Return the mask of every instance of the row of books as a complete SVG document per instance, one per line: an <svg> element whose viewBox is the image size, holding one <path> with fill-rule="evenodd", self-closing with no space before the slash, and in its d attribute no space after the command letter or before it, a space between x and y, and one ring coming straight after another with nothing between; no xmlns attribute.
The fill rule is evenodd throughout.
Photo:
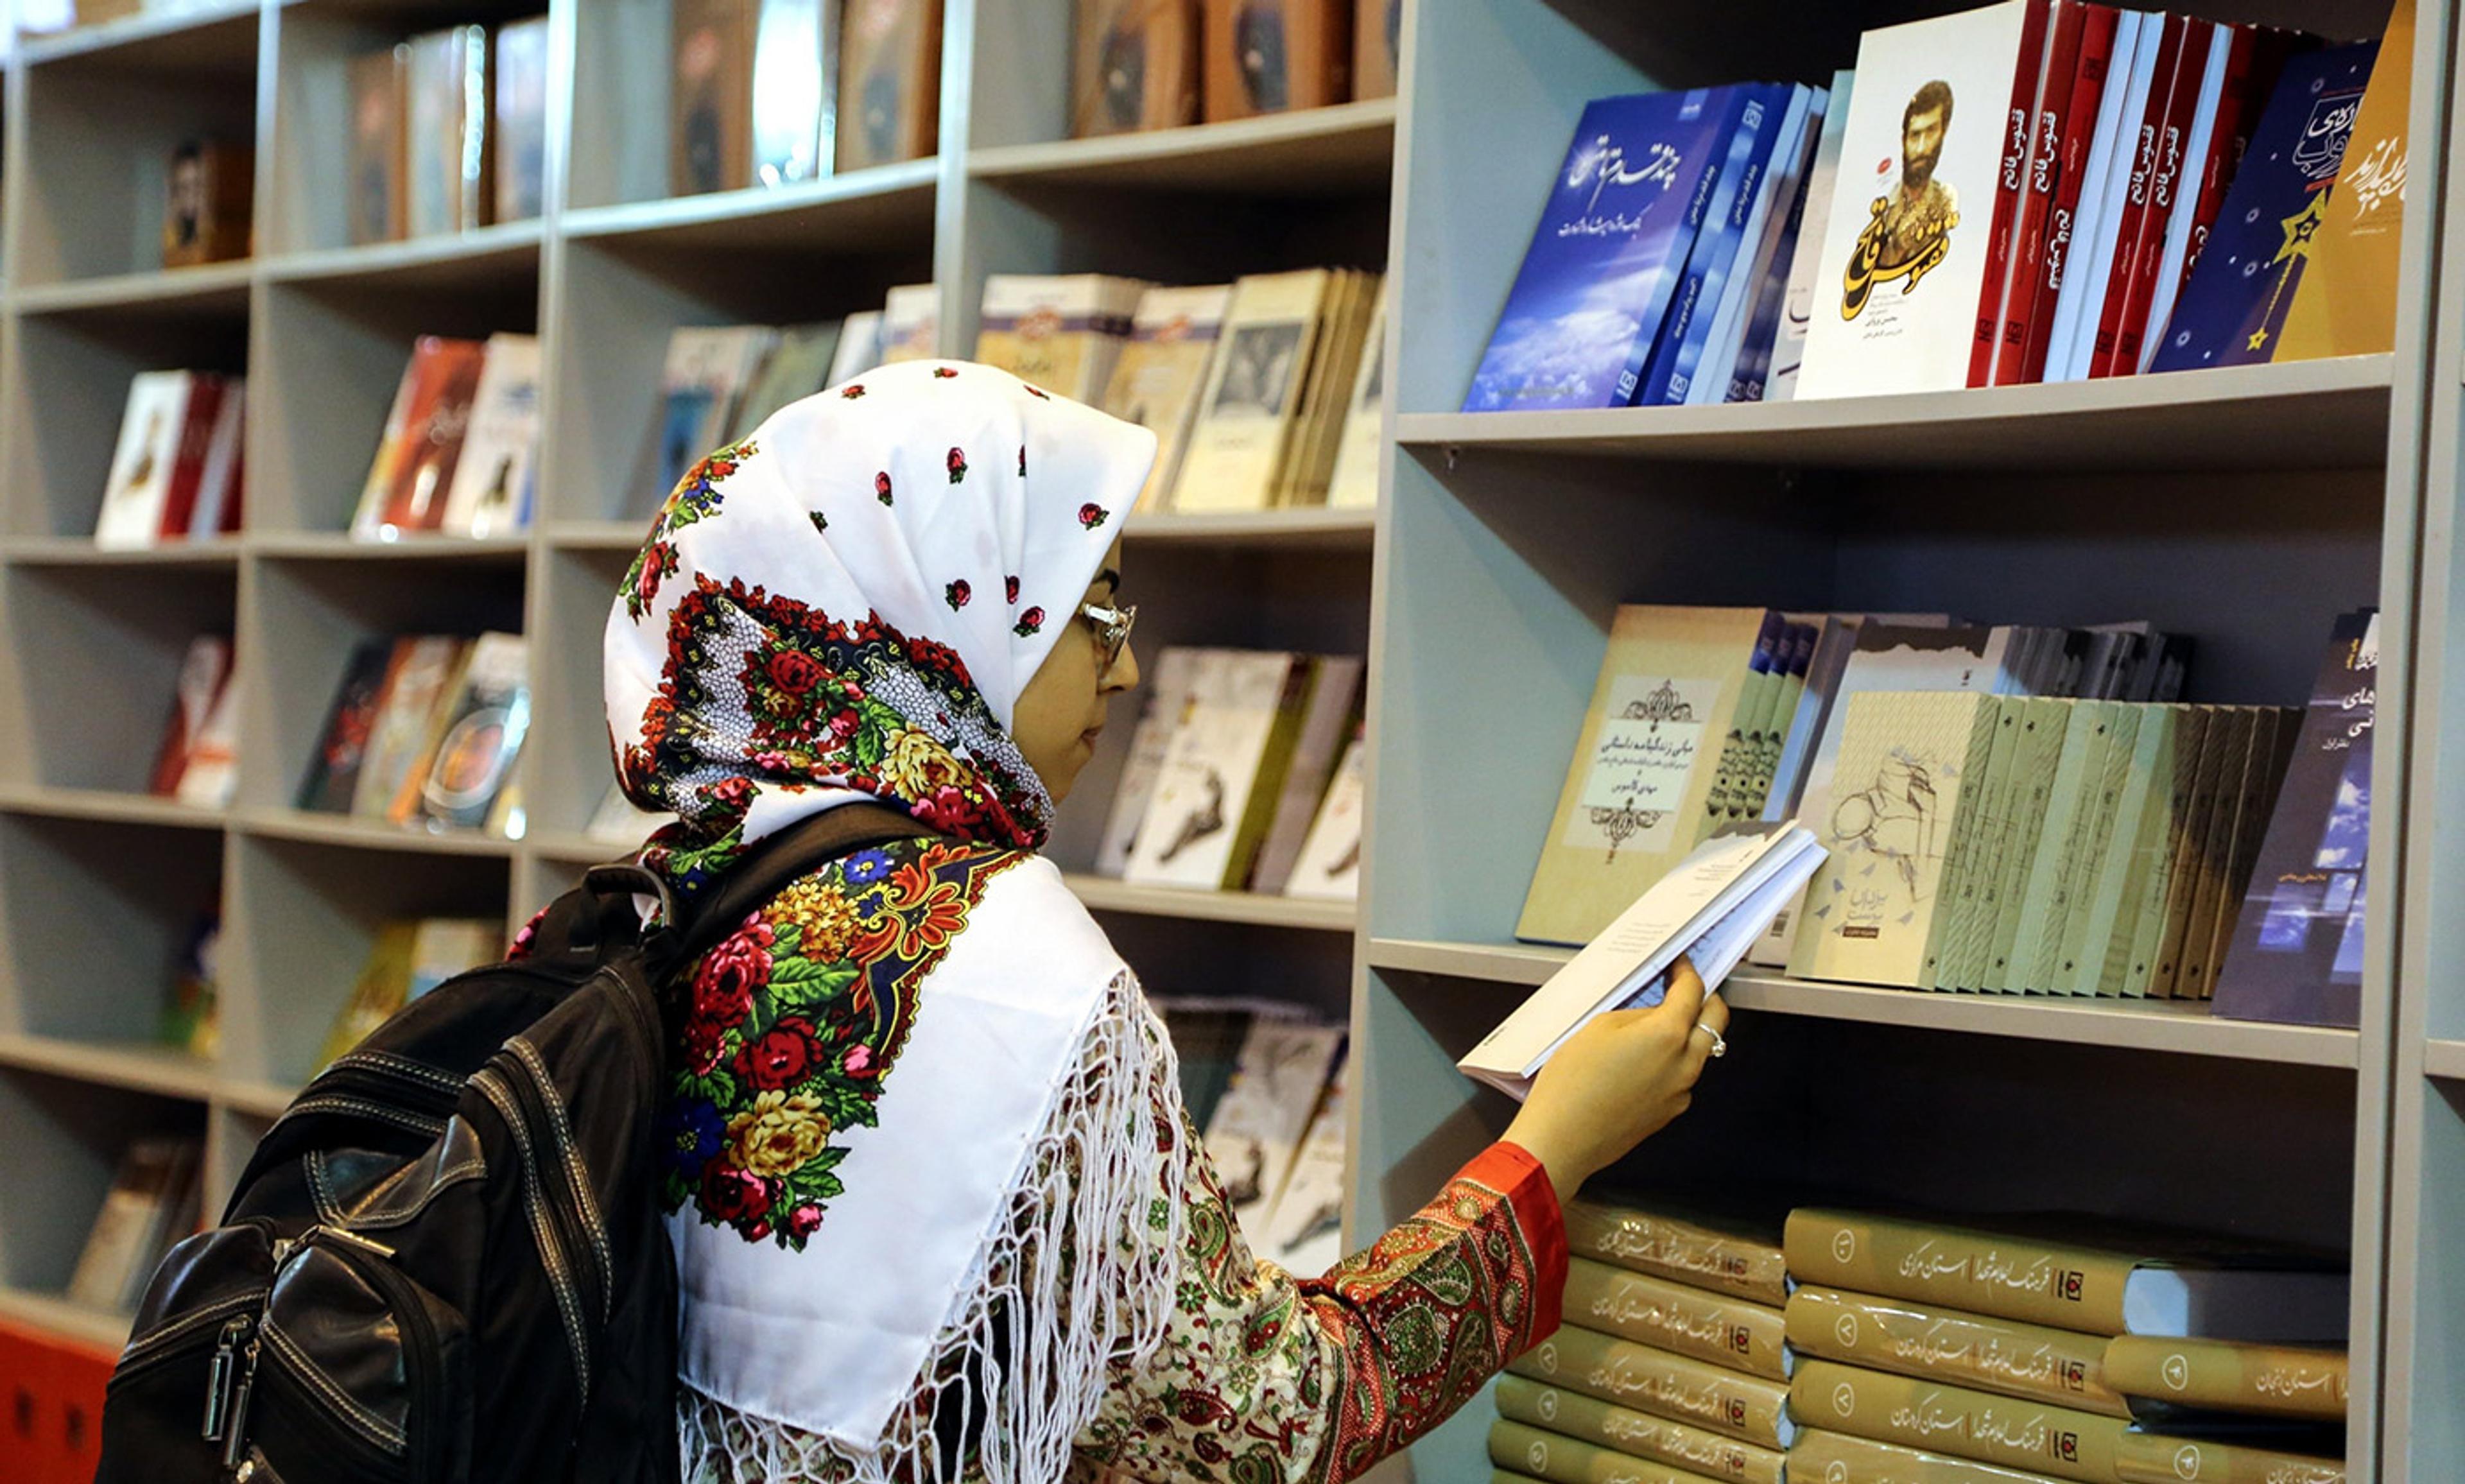
<svg viewBox="0 0 2465 1484"><path fill-rule="evenodd" d="M758 186L774 187L935 153L938 136L942 9L940 0L678 0L673 10L669 172L671 193L680 196Z"/></svg>
<svg viewBox="0 0 2465 1484"><path fill-rule="evenodd" d="M519 633L488 632L475 638L435 635L365 640L350 653L296 802L302 810L342 813L431 831L483 829L505 837L522 834L522 809L510 779L527 733L530 708L526 642Z"/></svg>
<svg viewBox="0 0 2465 1484"><path fill-rule="evenodd" d="M1225 1194L1257 1255L1298 1274L1317 1275L1340 1261L1344 1188L1344 1029L1317 1022L1286 1003L1167 997L1155 1001L1176 1050L1186 1107L1224 1185Z"/></svg>
<svg viewBox="0 0 2465 1484"><path fill-rule="evenodd" d="M357 539L389 541L408 535L439 534L477 538L502 536L528 526L532 518L540 419L541 351L537 337L500 332L481 341L425 336L414 342L365 479L349 530Z"/></svg>
<svg viewBox="0 0 2465 1484"><path fill-rule="evenodd" d="M2310 1254L2104 1229L1996 1231L1855 1210L1803 1207L1766 1222L1581 1200L1566 1212L1571 1257L1561 1331L1514 1363L1499 1384L1490 1457L1505 1474L1574 1484L1638 1478L1682 1484L1714 1477L1771 1484L1815 1476L1831 1484L2178 1484L2187 1479L2343 1484L2347 1276L2337 1263Z"/></svg>
<svg viewBox="0 0 2465 1484"><path fill-rule="evenodd" d="M364 244L451 233L539 217L544 208L549 27L544 14L493 27L470 23L437 30L353 58L348 73L352 122L345 210L347 241Z"/></svg>
<svg viewBox="0 0 2465 1484"><path fill-rule="evenodd" d="M2411 5L2398 5L2385 45L2393 66L2374 68L2383 42L2332 47L2293 33L2069 0L2005 0L1999 4L1866 33L1854 69L1823 87L1768 82L1598 100L1587 107L1465 402L1466 410L1708 403L1926 391L2387 350L2391 343L2412 31Z"/></svg>
<svg viewBox="0 0 2465 1484"><path fill-rule="evenodd" d="M1395 92L1401 0L1079 0L1077 10L1071 104L1072 133L1085 137L1222 121L1388 96Z"/></svg>
<svg viewBox="0 0 2465 1484"><path fill-rule="evenodd" d="M1376 502L1381 400L1383 295L1381 276L1339 268L1245 277L1232 285L1168 287L1109 276L991 276L987 279L975 359L1157 432L1157 461L1137 506L1140 511L1220 512L1310 505L1368 507Z"/></svg>
<svg viewBox="0 0 2465 1484"><path fill-rule="evenodd" d="M1357 893L1366 750L1361 733L1363 663L1360 657L1172 647L1156 653L1147 693L1099 844L1096 872L1140 884L1347 900Z"/></svg>
<svg viewBox="0 0 2465 1484"><path fill-rule="evenodd" d="M244 490L245 379L236 375L183 370L157 370L133 375L98 512L95 538L100 547L131 548L227 534L240 528Z"/></svg>
<svg viewBox="0 0 2465 1484"><path fill-rule="evenodd" d="M217 808L229 806L236 781L237 696L233 674L233 645L226 635L200 635L190 641L176 676L172 704L149 780L147 792L197 808Z"/></svg>

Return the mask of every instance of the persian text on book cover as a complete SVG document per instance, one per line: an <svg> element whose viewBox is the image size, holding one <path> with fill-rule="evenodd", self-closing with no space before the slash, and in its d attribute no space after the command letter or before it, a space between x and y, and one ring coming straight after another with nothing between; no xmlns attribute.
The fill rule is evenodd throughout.
<svg viewBox="0 0 2465 1484"><path fill-rule="evenodd" d="M1905 986L1918 985L1962 790L1974 760L1985 757L1981 712L1990 723L1992 698L1976 693L1870 693L1850 697L1838 767L1825 817L1808 822L1831 854L1812 879L1789 972L1798 977Z"/></svg>
<svg viewBox="0 0 2465 1484"><path fill-rule="evenodd" d="M1544 941L1586 943L1690 851L1765 614L1761 609L1632 607L1618 610L1603 665L1517 931L1519 937Z"/></svg>
<svg viewBox="0 0 2465 1484"><path fill-rule="evenodd" d="M1815 281L1814 306L1795 395L1806 398L1945 389L1965 387L1987 263L1987 241L1997 188L2006 119L2026 10L2024 0L1866 33L1859 48L1856 82Z"/></svg>
<svg viewBox="0 0 2465 1484"><path fill-rule="evenodd" d="M2409 123L2415 7L2412 0L2399 0L2389 20L2372 69L2304 269L2311 290L2298 295L2287 318L2277 354L2288 360L2388 352L2392 347L2409 148Z"/></svg>

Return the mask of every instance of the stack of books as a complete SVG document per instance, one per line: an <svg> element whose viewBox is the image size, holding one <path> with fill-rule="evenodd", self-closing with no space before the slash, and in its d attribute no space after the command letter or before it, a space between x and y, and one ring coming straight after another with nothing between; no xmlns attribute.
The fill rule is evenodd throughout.
<svg viewBox="0 0 2465 1484"><path fill-rule="evenodd" d="M1086 137L1234 119L1393 95L1401 9L1390 0L1077 0L1070 109L1072 134Z"/></svg>
<svg viewBox="0 0 2465 1484"><path fill-rule="evenodd" d="M184 657L175 684L173 700L146 791L197 808L220 808L231 803L236 771L237 696L233 680L233 647L228 637L203 634L192 640Z"/></svg>
<svg viewBox="0 0 2465 1484"><path fill-rule="evenodd" d="M1853 1484L1872 1480L1965 1476L1946 1458L1994 1466L2012 1483L2161 1484L2191 1477L2343 1480L2343 1464L2321 1452L2343 1419L2342 1351L2263 1349L2261 1341L2343 1345L2347 1321L2348 1277L2339 1267L2295 1255L2183 1238L2025 1236L1853 1211L1803 1207L1789 1214L1785 1244L1788 1272L1800 1286L1787 1302L1787 1341L1802 1356L1789 1387L1789 1409L1803 1429L1789 1455L1790 1473ZM2183 1395L2312 1424L2298 1433L2258 1419L2193 1442L2134 1428L2134 1411L2155 1412L2125 1396L2180 1373ZM2185 1448L2224 1450L2205 1465L2285 1464L2297 1472L2173 1473Z"/></svg>
<svg viewBox="0 0 2465 1484"><path fill-rule="evenodd" d="M172 370L141 372L132 379L96 524L95 539L99 547L134 548L232 533L239 529L242 508L245 383L242 377L204 372Z"/></svg>
<svg viewBox="0 0 2465 1484"><path fill-rule="evenodd" d="M483 342L423 336L415 343L370 464L350 528L354 539L389 541L428 533L478 538L504 536L526 527L531 521L540 423L540 344L532 335L495 334Z"/></svg>
<svg viewBox="0 0 2465 1484"><path fill-rule="evenodd" d="M2330 1441L2347 1419L2348 1357L2343 1348L2283 1346L2222 1340L2123 1336L2113 1340L2104 1356L2106 1384L2123 1395L2139 1427L2117 1449L2116 1473L2122 1484L2180 1484L2184 1480L2261 1478L2276 1484L2343 1484L2343 1464ZM2266 1437L2278 1430L2293 1434L2287 1438Z"/></svg>
<svg viewBox="0 0 2465 1484"><path fill-rule="evenodd" d="M1495 1391L1499 1414L1490 1433L1490 1458L1509 1475L1577 1484L1633 1478L1671 1484L1718 1479L1781 1484L1798 1430L1787 1408L1794 1360L1784 1340L1788 1280L1778 1229L1588 1199L1571 1204L1566 1214L1571 1258L1560 1331L1513 1362Z"/></svg>
<svg viewBox="0 0 2465 1484"><path fill-rule="evenodd" d="M1155 656L1150 688L1098 851L1096 872L1140 884L1342 898L1357 879L1362 762L1360 657L1169 647Z"/></svg>
<svg viewBox="0 0 2465 1484"><path fill-rule="evenodd" d="M527 646L521 635L491 631L472 640L451 635L366 640L353 651L334 696L297 804L304 810L344 813L430 831L482 829L511 838L522 833L522 808L510 779L528 728Z"/></svg>
<svg viewBox="0 0 2465 1484"><path fill-rule="evenodd" d="M538 217L544 206L548 22L540 15L496 27L458 24L355 57L349 67L351 127L345 210L349 242L366 244L430 235Z"/></svg>

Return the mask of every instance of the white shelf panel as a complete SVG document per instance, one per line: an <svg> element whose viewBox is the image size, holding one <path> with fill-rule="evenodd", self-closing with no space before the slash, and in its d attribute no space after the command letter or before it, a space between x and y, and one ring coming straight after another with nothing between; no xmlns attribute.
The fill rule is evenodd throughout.
<svg viewBox="0 0 2465 1484"><path fill-rule="evenodd" d="M139 548L99 547L89 536L12 538L0 547L10 562L23 565L159 568L168 566L214 567L235 565L247 543L239 536L175 542Z"/></svg>
<svg viewBox="0 0 2465 1484"><path fill-rule="evenodd" d="M740 250L882 249L905 233L930 238L940 161L930 156L777 188L753 188L567 210L561 218L561 233L569 237L656 250L736 249Z"/></svg>
<svg viewBox="0 0 2465 1484"><path fill-rule="evenodd" d="M260 555L282 558L322 559L345 562L375 561L437 562L520 561L527 553L529 543L525 536L476 539L433 535L414 535L389 542L357 539L344 532L263 532L245 538L248 548Z"/></svg>
<svg viewBox="0 0 2465 1484"><path fill-rule="evenodd" d="M640 548L647 537L651 521L646 518L639 521L584 521L553 522L544 527L544 535L548 546L560 550L596 552L634 552Z"/></svg>
<svg viewBox="0 0 2465 1484"><path fill-rule="evenodd" d="M323 814L293 809L264 808L242 811L234 816L234 824L245 832L260 836L393 853L510 858L517 847L516 841L470 831L433 831L393 826L385 822L337 814Z"/></svg>
<svg viewBox="0 0 2465 1484"><path fill-rule="evenodd" d="M1146 188L1184 193L1208 192L1285 196L1386 191L1391 177L1397 103L1390 98L1215 123L1052 143L980 149L969 154L967 169L975 178L1008 183Z"/></svg>
<svg viewBox="0 0 2465 1484"><path fill-rule="evenodd" d="M1090 910L1319 931L1352 932L1357 921L1357 907L1351 902L1311 900L1251 893L1216 892L1134 885L1111 878L1074 874L1065 878L1070 888Z"/></svg>
<svg viewBox="0 0 2465 1484"><path fill-rule="evenodd" d="M2354 1031L2218 1019L2202 1004L1939 994L1861 986L1803 982L1765 974L1734 974L1721 991L1733 1008L1965 1033L2129 1049L2259 1062L2353 1069L2358 1065L2358 1038ZM1483 944L1373 938L1368 950L1371 966L1527 987L1541 984L1572 957L1571 950L1521 944Z"/></svg>
<svg viewBox="0 0 2465 1484"><path fill-rule="evenodd" d="M1499 450L1629 459L1905 469L2055 470L2183 470L2372 467L2385 461L2392 358L2375 355L2095 381L1785 403L1561 411L1409 413L1395 419L1399 444L1433 449Z"/></svg>
<svg viewBox="0 0 2465 1484"><path fill-rule="evenodd" d="M21 289L13 296L16 307L29 315L93 315L105 312L144 311L157 318L213 318L245 316L255 265L244 260L79 279Z"/></svg>
<svg viewBox="0 0 2465 1484"><path fill-rule="evenodd" d="M2465 1040L2455 1040L2433 1038L2428 1041L2425 1050L2424 1064L2426 1073L2431 1075L2451 1080L2465 1081Z"/></svg>
<svg viewBox="0 0 2465 1484"><path fill-rule="evenodd" d="M185 1052L155 1044L86 1042L40 1035L0 1034L0 1065L35 1071L68 1079L205 1102L216 1093L217 1079L214 1065Z"/></svg>
<svg viewBox="0 0 2465 1484"><path fill-rule="evenodd" d="M258 0L200 0L180 10L152 10L117 20L79 28L22 43L22 57L31 66L77 57L96 57L130 71L227 71L253 67L256 58Z"/></svg>
<svg viewBox="0 0 2465 1484"><path fill-rule="evenodd" d="M0 789L0 811L61 818L197 830L220 830L228 823L228 811L185 804L173 798L100 789L28 786Z"/></svg>
<svg viewBox="0 0 2465 1484"><path fill-rule="evenodd" d="M542 223L534 219L406 240L281 255L265 259L263 274L271 282L327 282L392 288L457 289L494 287L538 271L544 235Z"/></svg>
<svg viewBox="0 0 2465 1484"><path fill-rule="evenodd" d="M133 1318L75 1303L62 1296L0 1286L0 1318L115 1355L126 1343Z"/></svg>
<svg viewBox="0 0 2465 1484"><path fill-rule="evenodd" d="M1122 527L1123 541L1130 543L1167 543L1242 547L1368 549L1375 540L1376 511L1366 508L1299 507L1247 512L1178 514L1169 512L1131 515Z"/></svg>

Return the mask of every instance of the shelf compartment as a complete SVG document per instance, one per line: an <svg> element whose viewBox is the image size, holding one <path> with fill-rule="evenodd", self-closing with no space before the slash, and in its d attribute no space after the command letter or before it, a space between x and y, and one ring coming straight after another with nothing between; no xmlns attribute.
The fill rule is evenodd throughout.
<svg viewBox="0 0 2465 1484"><path fill-rule="evenodd" d="M1957 995L1812 982L1744 971L1732 977L1721 992L1733 1008L1775 1014L2235 1060L2350 1070L2358 1065L2358 1038L2353 1031L2218 1019L2205 1006L2158 1001L2062 1000L2033 997ZM1371 967L1522 987L1540 986L1572 958L1571 950L1525 944L1485 944L1373 938L1368 949Z"/></svg>
<svg viewBox="0 0 2465 1484"><path fill-rule="evenodd" d="M11 742L4 776L18 784L141 794L150 780L185 655L196 636L233 633L237 574L231 565L169 565L149 568L142 581L129 582L123 569L97 564L57 566L11 566L0 578L0 618L19 645L14 663L0 663L0 736Z"/></svg>
<svg viewBox="0 0 2465 1484"><path fill-rule="evenodd" d="M2455 1082L2465 1082L2465 1040L2432 1038L2426 1045L2424 1056L2425 1071L2429 1075Z"/></svg>
<svg viewBox="0 0 2465 1484"><path fill-rule="evenodd" d="M649 253L822 251L861 253L886 240L930 236L941 162L926 157L771 188L758 188L577 209L560 218L565 235Z"/></svg>
<svg viewBox="0 0 2465 1484"><path fill-rule="evenodd" d="M113 1321L125 1330L126 1318L101 1316L70 1304L64 1295L125 1147L136 1138L156 1135L205 1136L206 1109L192 1098L161 1096L21 1068L0 1071L0 1125L11 1133L0 1144L0 1178L11 1196L0 1204L0 1290L11 1294L6 1312L24 1313L19 1304L33 1304L63 1327L115 1347L118 1338L104 1338Z"/></svg>
<svg viewBox="0 0 2465 1484"><path fill-rule="evenodd" d="M1169 512L1134 514L1122 524L1122 540L1134 543L1188 543L1206 546L1276 548L1301 547L1366 549L1374 543L1377 512L1368 508L1300 507L1252 512L1180 514Z"/></svg>
<svg viewBox="0 0 2465 1484"><path fill-rule="evenodd" d="M1398 443L1440 454L1452 449L1537 453L1608 458L1881 469L2051 471L2374 468L2386 460L2391 358L2374 355L2103 380L1871 397L1703 407L1563 411L1405 413L1395 420Z"/></svg>
<svg viewBox="0 0 2465 1484"><path fill-rule="evenodd" d="M1391 179L1397 110L1394 99L1381 99L1223 122L1091 138L975 149L967 158L967 173L979 179L1071 186L1133 187L1182 194L1331 195L1387 191Z"/></svg>
<svg viewBox="0 0 2465 1484"><path fill-rule="evenodd" d="M225 838L214 827L9 813L0 817L0 1029L11 1034L87 1043L128 1043L151 1036L170 997L176 972L201 922L219 908Z"/></svg>
<svg viewBox="0 0 2465 1484"><path fill-rule="evenodd" d="M139 1042L113 1042L0 1032L0 1065L33 1071L67 1079L205 1103L216 1094L218 1082L212 1063L167 1046Z"/></svg>
<svg viewBox="0 0 2465 1484"><path fill-rule="evenodd" d="M1214 892L1137 885L1107 877L1074 874L1065 878L1071 890L1091 911L1324 932L1351 933L1358 914L1353 903L1289 897L1245 892Z"/></svg>

